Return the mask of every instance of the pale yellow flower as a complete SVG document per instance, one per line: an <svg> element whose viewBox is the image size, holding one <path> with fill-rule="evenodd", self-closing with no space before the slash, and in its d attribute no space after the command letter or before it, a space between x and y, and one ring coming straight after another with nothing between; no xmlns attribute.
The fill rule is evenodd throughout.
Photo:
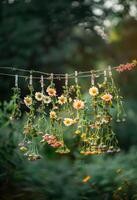
<svg viewBox="0 0 137 200"><path fill-rule="evenodd" d="M73 107L78 110L81 109L83 109L85 105L83 101L79 100L74 100Z"/></svg>
<svg viewBox="0 0 137 200"><path fill-rule="evenodd" d="M63 122L65 126L71 126L73 123L73 119L69 118L65 118Z"/></svg>
<svg viewBox="0 0 137 200"><path fill-rule="evenodd" d="M36 92L35 95L35 99L38 101L42 101L43 99L43 94L40 92Z"/></svg>
<svg viewBox="0 0 137 200"><path fill-rule="evenodd" d="M56 119L57 117L57 116L55 111L51 111L50 114L50 118L52 119Z"/></svg>
<svg viewBox="0 0 137 200"><path fill-rule="evenodd" d="M56 89L48 87L46 91L47 91L48 95L52 97L55 96L56 96Z"/></svg>
<svg viewBox="0 0 137 200"><path fill-rule="evenodd" d="M59 107L58 106L54 106L53 109L54 110L58 110Z"/></svg>
<svg viewBox="0 0 137 200"><path fill-rule="evenodd" d="M78 123L79 119L80 118L75 118L73 121L73 123Z"/></svg>
<svg viewBox="0 0 137 200"><path fill-rule="evenodd" d="M72 102L72 98L70 96L69 101L70 104Z"/></svg>
<svg viewBox="0 0 137 200"><path fill-rule="evenodd" d="M112 100L113 96L110 94L106 94L102 96L101 99L106 102L110 102Z"/></svg>
<svg viewBox="0 0 137 200"><path fill-rule="evenodd" d="M89 89L89 94L92 96L97 96L99 92L98 88L94 86Z"/></svg>
<svg viewBox="0 0 137 200"><path fill-rule="evenodd" d="M62 94L59 98L58 96L58 103L62 105L66 103L67 102L67 98L63 95Z"/></svg>
<svg viewBox="0 0 137 200"><path fill-rule="evenodd" d="M32 104L32 98L28 96L26 97L24 97L24 102L26 106L31 106Z"/></svg>
<svg viewBox="0 0 137 200"><path fill-rule="evenodd" d="M43 95L43 101L45 104L49 104L51 102L51 98L49 96Z"/></svg>

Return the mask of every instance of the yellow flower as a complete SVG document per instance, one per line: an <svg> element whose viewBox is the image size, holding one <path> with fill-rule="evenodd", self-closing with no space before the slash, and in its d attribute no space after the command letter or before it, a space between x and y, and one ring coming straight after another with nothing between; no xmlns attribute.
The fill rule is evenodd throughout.
<svg viewBox="0 0 137 200"><path fill-rule="evenodd" d="M73 123L73 119L69 118L65 118L63 122L65 126L71 126Z"/></svg>
<svg viewBox="0 0 137 200"><path fill-rule="evenodd" d="M45 104L49 104L51 102L51 98L48 96L43 95L43 101Z"/></svg>
<svg viewBox="0 0 137 200"><path fill-rule="evenodd" d="M40 92L36 92L35 95L36 100L38 101L42 101L43 99L43 94Z"/></svg>
<svg viewBox="0 0 137 200"><path fill-rule="evenodd" d="M82 133L81 136L81 138L86 139L86 133Z"/></svg>
<svg viewBox="0 0 137 200"><path fill-rule="evenodd" d="M95 96L98 95L99 91L97 87L94 86L89 89L89 93L91 96Z"/></svg>
<svg viewBox="0 0 137 200"><path fill-rule="evenodd" d="M46 91L47 91L48 95L52 97L55 96L56 96L56 89L48 87Z"/></svg>
<svg viewBox="0 0 137 200"><path fill-rule="evenodd" d="M112 100L113 96L110 94L106 94L102 96L101 99L106 102L108 102Z"/></svg>
<svg viewBox="0 0 137 200"><path fill-rule="evenodd" d="M67 98L65 96L61 95L62 96L58 97L58 103L61 104L61 105L66 103L67 102Z"/></svg>
<svg viewBox="0 0 137 200"><path fill-rule="evenodd" d="M85 138L82 140L87 143L89 143L89 139Z"/></svg>
<svg viewBox="0 0 137 200"><path fill-rule="evenodd" d="M85 105L83 101L79 100L74 100L73 107L78 110L81 109L83 109Z"/></svg>
<svg viewBox="0 0 137 200"><path fill-rule="evenodd" d="M85 177L84 177L82 181L83 183L87 183L91 178L91 176L87 176Z"/></svg>
<svg viewBox="0 0 137 200"><path fill-rule="evenodd" d="M28 96L24 98L24 102L26 106L31 106L32 104L32 98Z"/></svg>
<svg viewBox="0 0 137 200"><path fill-rule="evenodd" d="M75 133L77 135L78 135L82 132L80 130L76 130Z"/></svg>
<svg viewBox="0 0 137 200"><path fill-rule="evenodd" d="M20 148L21 153L22 152L26 152L28 150L27 147L23 146L21 147Z"/></svg>
<svg viewBox="0 0 137 200"><path fill-rule="evenodd" d="M52 119L56 119L57 117L57 116L55 111L51 111L50 114L50 118Z"/></svg>

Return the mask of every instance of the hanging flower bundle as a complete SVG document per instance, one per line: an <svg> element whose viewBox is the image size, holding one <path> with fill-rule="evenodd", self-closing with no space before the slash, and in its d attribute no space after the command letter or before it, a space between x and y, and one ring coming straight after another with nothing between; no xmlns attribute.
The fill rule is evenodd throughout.
<svg viewBox="0 0 137 200"><path fill-rule="evenodd" d="M42 158L37 148L44 145L48 145L55 150L56 153L65 154L69 153L71 150L65 140L66 134L70 134L75 141L78 151L83 155L89 155L107 153L119 152L120 150L117 139L112 127L112 122L116 119L117 122L125 121L126 115L123 105L123 99L120 94L118 89L115 84L112 74L111 66L103 72L93 71L84 75L91 78L87 90L88 98L83 94L80 82L81 74L76 71L73 77L67 74L62 78L65 80L62 92L59 96L54 80L56 78L52 73L47 81L50 83L47 87L45 84L45 79L42 74L40 80L41 91L35 91L33 84L34 77L30 74L28 86L28 94L24 97L22 101L25 106L26 112L25 122L22 135L23 135L23 139L19 144L19 148L28 159L29 160L36 160ZM18 77L16 74L15 79L15 86L13 90L13 110L10 117L12 119L21 118L21 98L20 96L21 92L18 86ZM114 68L119 72L130 69L125 66L119 65L121 66ZM70 85L69 79L74 78L74 83ZM134 60L134 65L136 65Z"/></svg>

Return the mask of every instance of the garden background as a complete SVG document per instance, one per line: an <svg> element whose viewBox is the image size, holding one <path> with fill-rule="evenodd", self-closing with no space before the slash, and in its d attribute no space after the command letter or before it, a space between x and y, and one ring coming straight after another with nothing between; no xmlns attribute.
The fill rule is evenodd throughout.
<svg viewBox="0 0 137 200"><path fill-rule="evenodd" d="M0 0L0 67L13 67L60 73L70 73L76 70L81 71L102 68L102 69L109 65L116 66L120 64L129 62L137 58L137 4L136 0L81 0L77 1L67 0ZM42 200L109 200L114 199L118 200L137 199L137 105L137 69L130 72L117 73L115 77L117 84L121 89L121 93L124 97L124 103L127 114L127 121L124 123L114 123L114 129L120 142L121 152L115 155L81 156L76 154L74 150L70 155L60 156L49 150L43 149L43 159L32 162L26 160L18 150L18 142L21 135L22 123L23 119L19 121L14 125L6 125L8 108L11 92L14 82L13 78L0 77L0 98L1 102L0 117L0 200L33 200L37 199ZM24 82L20 80L20 86L25 94L26 90ZM90 180L83 184L82 179L87 176L91 176ZM61 81L56 84L59 91L63 83ZM88 84L86 80L82 80L83 88ZM17 130L15 132L15 125Z"/></svg>

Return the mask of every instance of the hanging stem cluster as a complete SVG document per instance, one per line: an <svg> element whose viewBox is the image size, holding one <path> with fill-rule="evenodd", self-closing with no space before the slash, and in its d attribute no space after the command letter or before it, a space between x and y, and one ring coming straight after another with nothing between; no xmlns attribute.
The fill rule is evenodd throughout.
<svg viewBox="0 0 137 200"><path fill-rule="evenodd" d="M110 67L108 71L104 71L104 76L98 77L95 72L91 71L91 84L89 88L89 94L87 100L82 93L81 88L78 82L78 73L75 71L75 85L68 85L68 75L65 76L65 84L62 90L62 94L58 95L54 81L53 73L51 74L49 86L46 88L44 84L43 78L41 75L41 91L35 91L32 84L32 76L30 76L29 90L29 94L25 96L23 102L27 109L26 116L26 120L23 133L24 137L23 141L19 145L20 149L29 160L35 160L41 158L38 149L39 144L43 144L48 145L55 149L55 152L62 154L69 153L71 149L69 149L65 141L65 136L70 129L73 134L74 138L77 138L77 143L80 154L88 155L105 153L119 152L118 142L115 134L112 128L112 122L115 117L117 122L124 121L126 116L123 106L122 99L116 86L112 74ZM20 89L16 88L14 90L13 101L14 107L12 115L15 117L20 117Z"/></svg>

